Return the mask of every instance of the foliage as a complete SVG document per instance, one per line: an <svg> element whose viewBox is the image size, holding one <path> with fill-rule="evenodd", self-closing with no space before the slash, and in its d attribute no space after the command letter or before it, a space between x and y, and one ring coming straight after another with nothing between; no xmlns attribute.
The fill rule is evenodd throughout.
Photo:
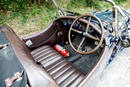
<svg viewBox="0 0 130 87"><path fill-rule="evenodd" d="M55 16L57 13L58 15L57 10L52 2L52 0L0 0L0 24L4 24L5 23L13 22L14 25L17 24L17 26L21 26L20 27L17 28L18 33L20 31L19 35L26 34L25 31L27 32L33 32L37 31L37 28L28 30L26 31L25 29L26 24L28 24L29 25L30 21L33 22L32 24L38 26L39 26L43 27L40 29L47 27L48 23L55 18ZM94 10L96 8L100 10L105 5L101 3L100 2L99 4L100 0L57 0L60 7L65 8L72 10L76 12L84 13L89 12L88 7L93 8L89 10L92 12L92 9ZM127 1L125 0L114 0L119 4L124 1ZM107 3L105 3L106 7L110 5ZM18 22L14 22L15 19L15 21L17 20ZM12 24L12 23L10 24L11 26ZM13 27L16 28L16 26ZM35 21L35 24L33 24L34 23ZM21 24L23 25L19 25L20 24ZM24 24L24 27L22 27L23 26ZM30 25L32 26L31 24Z"/></svg>
<svg viewBox="0 0 130 87"><path fill-rule="evenodd" d="M14 12L22 11L28 8L29 7L33 7L34 5L34 4L38 6L42 6L40 5L46 6L50 6L51 3L52 5L52 0L0 0L0 9L4 10L5 11L16 11ZM67 0L65 1L69 2L69 6L76 7L82 6L87 7L94 7L98 8L99 4L97 3L101 0ZM127 0L114 0L118 3L122 3L120 2L125 1ZM61 0L57 0L59 1L62 3L63 6L64 2L63 4L62 2L64 1L62 0L63 1L61 2Z"/></svg>
<svg viewBox="0 0 130 87"><path fill-rule="evenodd" d="M27 6L26 7L27 3L26 0L0 0L0 7L2 10L9 11L18 11L25 10Z"/></svg>
<svg viewBox="0 0 130 87"><path fill-rule="evenodd" d="M3 20L2 22L6 20L5 19L9 20L5 17L8 15L4 15L9 11L14 12L10 15L12 16L8 19L12 19L16 17L17 16L21 15L23 18L23 20L22 20L24 24L27 20L29 16L30 18L31 17L37 15L35 14L39 14L41 8L46 8L50 9L55 7L54 6L52 3L52 0L0 0L0 10L1 14L0 15L0 19ZM83 7L83 8L87 7L91 7L101 9L101 7L99 3L100 0L56 0L60 3L57 4L60 4L61 7L66 5L66 8L70 9L72 8L76 8ZM121 3L122 2L127 0L114 0L118 3ZM27 15L28 13L29 15L28 17ZM1 20L0 22L1 23Z"/></svg>
<svg viewBox="0 0 130 87"><path fill-rule="evenodd" d="M103 0L74 0L70 0L68 7L69 8L76 7L74 8L85 7L91 7L99 9L101 9L101 6L100 5L102 4L101 1L103 2ZM121 4L119 3L123 2L127 0L113 0L118 4ZM108 5L110 4L106 3L104 3Z"/></svg>
<svg viewBox="0 0 130 87"><path fill-rule="evenodd" d="M119 4L122 2L126 1L128 0L113 0Z"/></svg>

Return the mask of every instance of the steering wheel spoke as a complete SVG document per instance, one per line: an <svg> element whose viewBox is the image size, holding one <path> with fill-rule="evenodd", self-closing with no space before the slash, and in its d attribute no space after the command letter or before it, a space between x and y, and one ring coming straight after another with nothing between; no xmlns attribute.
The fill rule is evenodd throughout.
<svg viewBox="0 0 130 87"><path fill-rule="evenodd" d="M82 45L85 40L85 37L83 37L77 49L79 52L79 48L80 49Z"/></svg>
<svg viewBox="0 0 130 87"><path fill-rule="evenodd" d="M91 15L88 20L88 23L86 29L86 33L88 30L90 25L91 19Z"/></svg>
<svg viewBox="0 0 130 87"><path fill-rule="evenodd" d="M100 41L100 39L88 33L87 36L92 39L98 41Z"/></svg>
<svg viewBox="0 0 130 87"><path fill-rule="evenodd" d="M78 29L71 28L71 30L77 33L82 34L82 31L76 30Z"/></svg>
<svg viewBox="0 0 130 87"><path fill-rule="evenodd" d="M100 29L99 29L95 26L93 24L91 25L94 29L95 30L100 34L102 33Z"/></svg>

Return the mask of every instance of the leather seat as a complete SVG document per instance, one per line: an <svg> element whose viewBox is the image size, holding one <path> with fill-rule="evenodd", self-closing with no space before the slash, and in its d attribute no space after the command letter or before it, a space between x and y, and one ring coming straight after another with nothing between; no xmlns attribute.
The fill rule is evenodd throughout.
<svg viewBox="0 0 130 87"><path fill-rule="evenodd" d="M28 82L29 87L58 87L56 83L46 71L38 65L37 65L32 56L30 51L23 41L20 39L10 27L5 25L6 26L0 26L0 32L4 32L4 33L7 38L9 42L10 45L11 43L11 46L14 52L20 63L21 63L25 70L27 74L28 79L27 83Z"/></svg>
<svg viewBox="0 0 130 87"><path fill-rule="evenodd" d="M41 64L42 66L52 77L60 87L75 87L79 85L77 84L81 84L80 83L84 78L85 77L84 73L81 72L77 69L70 63L61 55L55 50L51 47L47 45L40 47L31 52L32 56L33 56L35 61Z"/></svg>
<svg viewBox="0 0 130 87"><path fill-rule="evenodd" d="M58 85L62 87L68 86L72 87L76 87L83 80L85 75L77 69L76 68L72 66L72 64L66 61L63 56L56 52L54 49L47 45L48 46L43 46L38 48L31 52L30 50L25 44L15 33L9 26L0 26L2 32L4 32L8 40L11 45L16 56L20 62L23 66L27 74L28 79L28 83L30 87L57 87ZM37 62L41 63L43 68L40 67L36 62Z"/></svg>

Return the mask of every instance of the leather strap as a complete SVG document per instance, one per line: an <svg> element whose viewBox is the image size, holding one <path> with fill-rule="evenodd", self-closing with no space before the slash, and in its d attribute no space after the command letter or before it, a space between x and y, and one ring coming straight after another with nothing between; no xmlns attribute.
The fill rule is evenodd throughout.
<svg viewBox="0 0 130 87"><path fill-rule="evenodd" d="M21 77L22 77L24 71L20 72L18 72L13 75L15 76L10 77L5 80L6 87L11 87L13 84L13 82Z"/></svg>
<svg viewBox="0 0 130 87"><path fill-rule="evenodd" d="M0 49L5 48L7 45L8 44L0 44Z"/></svg>

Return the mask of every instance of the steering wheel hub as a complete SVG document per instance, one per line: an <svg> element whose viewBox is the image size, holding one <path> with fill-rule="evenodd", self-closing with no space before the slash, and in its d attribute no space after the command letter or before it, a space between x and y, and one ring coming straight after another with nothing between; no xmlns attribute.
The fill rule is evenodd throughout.
<svg viewBox="0 0 130 87"><path fill-rule="evenodd" d="M84 37L88 37L88 33L87 32L83 32L83 35Z"/></svg>

